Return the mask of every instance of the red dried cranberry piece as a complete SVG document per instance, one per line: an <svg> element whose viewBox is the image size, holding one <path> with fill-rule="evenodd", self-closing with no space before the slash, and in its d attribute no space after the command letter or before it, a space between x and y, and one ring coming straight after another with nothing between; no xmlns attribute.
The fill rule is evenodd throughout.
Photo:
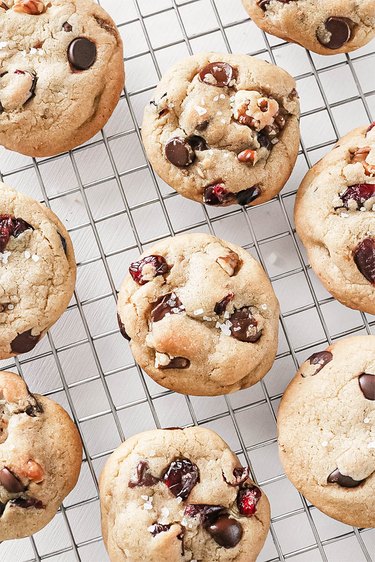
<svg viewBox="0 0 375 562"><path fill-rule="evenodd" d="M257 509L257 505L262 495L261 490L257 486L253 485L253 486L244 488L240 490L237 495L237 504L240 514L248 517L252 517L256 513Z"/></svg>
<svg viewBox="0 0 375 562"><path fill-rule="evenodd" d="M230 486L235 487L242 485L249 477L249 468L247 467L238 467L233 470L233 474L235 479L234 482L232 482L228 481L223 472L223 478L226 483Z"/></svg>
<svg viewBox="0 0 375 562"><path fill-rule="evenodd" d="M215 206L224 206L234 204L236 200L234 194L226 189L224 183L218 183L209 186L205 188L203 198L203 202L208 205Z"/></svg>
<svg viewBox="0 0 375 562"><path fill-rule="evenodd" d="M328 476L327 481L329 483L336 483L340 486L346 488L354 488L359 486L365 480L357 481L348 476L341 474L339 470L337 469L336 469Z"/></svg>
<svg viewBox="0 0 375 562"><path fill-rule="evenodd" d="M372 130L375 126L375 121L371 123L367 129L366 134Z"/></svg>
<svg viewBox="0 0 375 562"><path fill-rule="evenodd" d="M144 258L138 261L132 263L129 268L129 272L135 282L136 282L140 285L144 285L150 281L155 277L164 275L168 273L170 269L164 257L157 255L152 255Z"/></svg>
<svg viewBox="0 0 375 562"><path fill-rule="evenodd" d="M209 64L200 71L199 76L200 80L206 84L219 87L224 87L231 86L233 81L237 78L237 72L232 66L227 63L223 62L214 62Z"/></svg>
<svg viewBox="0 0 375 562"><path fill-rule="evenodd" d="M231 325L230 329L232 337L240 341L249 343L253 343L257 342L260 338L262 334L262 330L258 331L257 328L258 323L253 316L251 311L249 307L244 307L244 308L237 310L233 313L229 319L232 325Z"/></svg>
<svg viewBox="0 0 375 562"><path fill-rule="evenodd" d="M370 283L375 284L375 238L367 238L360 243L353 252L354 256L354 260L356 264L358 269L362 274Z"/></svg>
<svg viewBox="0 0 375 562"><path fill-rule="evenodd" d="M170 464L165 473L163 479L164 482L174 496L182 498L184 500L188 497L191 491L199 481L199 470L197 466L188 459L177 459Z"/></svg>
<svg viewBox="0 0 375 562"><path fill-rule="evenodd" d="M156 322L160 321L167 315L178 314L185 311L185 307L175 293L170 293L161 297L153 304L154 308L152 309L151 316L151 321Z"/></svg>
<svg viewBox="0 0 375 562"><path fill-rule="evenodd" d="M234 293L231 292L225 297L220 301L215 304L214 310L215 314L220 315L224 314L229 303L230 302L232 301L234 297Z"/></svg>
<svg viewBox="0 0 375 562"><path fill-rule="evenodd" d="M25 231L29 229L33 229L34 228L22 219L12 217L9 215L0 215L0 253L4 252L9 241L11 236L16 238Z"/></svg>
<svg viewBox="0 0 375 562"><path fill-rule="evenodd" d="M354 200L357 204L358 210L362 206L364 202L375 196L375 184L358 184L353 186L348 187L347 189L340 197L343 202L345 208L348 209L350 200Z"/></svg>
<svg viewBox="0 0 375 562"><path fill-rule="evenodd" d="M141 461L138 465L136 471L136 478L130 480L128 484L128 488L141 487L150 487L156 485L160 480L152 475L149 469L149 465L147 461Z"/></svg>

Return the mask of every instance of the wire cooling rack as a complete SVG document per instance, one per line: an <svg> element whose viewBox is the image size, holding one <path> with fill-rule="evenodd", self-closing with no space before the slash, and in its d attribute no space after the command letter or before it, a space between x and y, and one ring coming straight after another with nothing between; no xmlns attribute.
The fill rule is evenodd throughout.
<svg viewBox="0 0 375 562"><path fill-rule="evenodd" d="M275 416L282 393L301 361L333 340L350 334L375 333L375 318L343 307L331 298L311 271L303 248L294 233L293 208L296 189L307 169L325 153L340 135L375 118L375 42L348 56L321 57L262 33L247 17L239 0L100 0L117 22L125 43L127 86L114 115L101 134L71 153L52 158L34 160L0 149L0 169L2 180L50 206L66 224L75 245L78 265L78 280L75 295L66 313L32 353L0 364L0 368L18 371L28 382L32 390L49 396L67 408L79 427L85 449L80 481L52 522L32 538L0 544L0 562L59 561L107 562L108 558L101 537L97 478L108 456L128 436L149 428L198 424L218 431L251 468L253 476L269 496L272 507L272 528L259 562L358 562L375 560L375 530L357 530L328 518L303 499L285 477L277 456ZM270 276L282 308L279 351L275 365L263 381L252 388L227 397L203 398L176 395L155 384L134 364L128 345L118 332L115 309L116 293L130 262L148 245L168 235L192 231L208 232L246 247L263 265ZM179 196L154 175L147 163L140 139L140 125L143 111L162 72L181 57L204 50L246 52L282 66L296 77L302 105L302 140L297 165L280 198L254 208L206 208Z"/></svg>

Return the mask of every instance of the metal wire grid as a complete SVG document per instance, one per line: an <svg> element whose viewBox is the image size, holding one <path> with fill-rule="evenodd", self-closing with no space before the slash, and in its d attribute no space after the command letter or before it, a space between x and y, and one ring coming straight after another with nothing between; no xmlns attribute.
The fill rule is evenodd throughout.
<svg viewBox="0 0 375 562"><path fill-rule="evenodd" d="M44 559L101 562L108 559L100 536L97 477L108 455L125 437L151 427L198 424L217 429L252 469L252 475L269 495L273 509L271 532L259 560L263 562L285 561L304 562L372 562L375 558L375 531L352 529L325 517L294 490L283 473L277 459L275 414L283 390L301 361L315 349L341 337L356 333L374 333L375 317L344 309L329 296L315 279L295 234L292 215L294 196L301 176L341 134L373 117L375 105L375 43L353 54L323 59L257 31L236 2L218 0L100 0L103 7L113 14L125 39L126 52L132 51L133 44L142 45L126 56L129 89L124 92L117 111L107 127L90 142L68 154L44 160L28 159L3 150L0 154L1 179L45 202L65 220L78 252L78 287L67 312L33 353L10 362L0 362L1 369L16 370L25 377L32 389L50 396L68 409L80 430L85 452L80 482L51 524L32 538L0 544L0 561L9 562L39 561ZM166 236L193 230L206 231L241 244L260 260L270 276L281 303L281 341L275 367L257 387L226 397L205 399L178 396L154 384L135 364L115 324L115 302L118 287L127 265L146 246ZM139 124L142 109L170 59L206 50L241 50L282 65L295 74L299 88L314 102L303 108L301 149L296 170L280 197L256 208L209 209L182 199L158 179L148 165L141 145ZM253 38L262 45L248 50ZM165 38L155 37L155 26ZM168 43L169 33L178 38ZM174 19L174 26L161 25ZM318 133L312 140L310 130Z"/></svg>

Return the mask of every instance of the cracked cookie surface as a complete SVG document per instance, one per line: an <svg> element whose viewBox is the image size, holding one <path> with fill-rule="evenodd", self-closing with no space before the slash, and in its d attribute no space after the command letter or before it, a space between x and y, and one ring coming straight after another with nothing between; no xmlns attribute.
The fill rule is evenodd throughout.
<svg viewBox="0 0 375 562"><path fill-rule="evenodd" d="M0 359L31 351L46 332L60 317L68 305L74 290L76 275L76 266L73 248L68 232L53 212L33 199L0 183L0 327L1 331L0 352Z"/></svg>
<svg viewBox="0 0 375 562"><path fill-rule="evenodd" d="M220 395L248 387L259 381L272 366L277 351L279 305L270 282L261 267L246 250L207 234L186 234L163 240L151 248L138 260L132 264L119 293L118 312L123 335L131 340L130 344L135 360L156 382L170 389L187 394L200 395Z"/></svg>
<svg viewBox="0 0 375 562"><path fill-rule="evenodd" d="M287 476L303 495L324 513L347 524L359 527L375 527L374 501L375 493L375 336L359 336L341 340L322 352L315 353L303 364L288 387L282 399L278 415L279 445L280 456Z"/></svg>
<svg viewBox="0 0 375 562"><path fill-rule="evenodd" d="M237 457L217 434L206 428L193 428L149 431L130 438L113 453L106 465L100 479L100 488L103 536L111 562L139 562L144 559L153 562L197 562L255 562L267 535L270 522L270 512L267 497L250 479L248 469L242 467Z"/></svg>
<svg viewBox="0 0 375 562"><path fill-rule="evenodd" d="M90 0L4 0L0 5L0 144L29 156L48 156L69 150L83 143L96 134L106 123L118 102L121 90L124 85L124 69L121 37L113 21L102 8Z"/></svg>
<svg viewBox="0 0 375 562"><path fill-rule="evenodd" d="M367 44L375 35L375 0L331 0L323 2L316 2L316 0L242 0L245 8L256 24L266 32L286 40L297 43L317 53L324 55L351 52Z"/></svg>
<svg viewBox="0 0 375 562"><path fill-rule="evenodd" d="M311 265L329 292L344 305L375 315L375 126L371 125L353 131L339 141L335 148L311 169L305 177L297 193L295 212L295 219L297 231L308 252Z"/></svg>
<svg viewBox="0 0 375 562"><path fill-rule="evenodd" d="M295 163L299 146L299 104L295 81L287 72L264 61L244 55L209 53L193 56L178 63L165 74L156 90L154 98L146 108L142 129L143 139L148 157L159 176L183 196L210 205L223 206L235 204L248 205L263 203L278 194L288 179Z"/></svg>
<svg viewBox="0 0 375 562"><path fill-rule="evenodd" d="M31 394L23 380L14 373L0 372L0 541L9 540L28 536L42 529L55 515L62 501L75 486L80 472L82 453L81 441L77 429L68 415L58 404L42 396Z"/></svg>

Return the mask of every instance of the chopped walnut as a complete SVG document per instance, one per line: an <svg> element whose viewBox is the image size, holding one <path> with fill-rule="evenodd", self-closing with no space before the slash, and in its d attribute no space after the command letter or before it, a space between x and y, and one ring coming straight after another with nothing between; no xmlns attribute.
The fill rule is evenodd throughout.
<svg viewBox="0 0 375 562"><path fill-rule="evenodd" d="M256 91L250 91L240 90L235 94L233 104L233 116L239 123L250 126L257 131L260 131L266 127L274 124L275 118L279 111L279 103L274 99L266 97Z"/></svg>
<svg viewBox="0 0 375 562"><path fill-rule="evenodd" d="M15 0L13 7L14 12L23 13L31 15L40 15L45 11L46 7L43 1L39 0Z"/></svg>
<svg viewBox="0 0 375 562"><path fill-rule="evenodd" d="M229 276L233 276L234 275L239 264L239 256L234 252L229 252L226 256L222 256L218 257L216 261Z"/></svg>

